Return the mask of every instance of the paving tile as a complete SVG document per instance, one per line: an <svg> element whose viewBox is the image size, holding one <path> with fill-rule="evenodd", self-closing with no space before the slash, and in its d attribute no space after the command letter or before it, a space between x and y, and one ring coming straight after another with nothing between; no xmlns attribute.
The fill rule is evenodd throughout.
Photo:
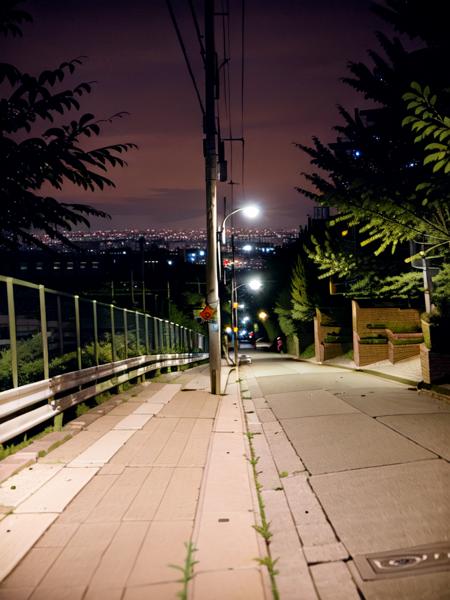
<svg viewBox="0 0 450 600"><path fill-rule="evenodd" d="M166 404L179 392L181 388L181 384L164 384L161 388L152 393L151 388L140 394L140 401L144 400L148 402L155 403L161 403Z"/></svg>
<svg viewBox="0 0 450 600"><path fill-rule="evenodd" d="M204 466L206 463L208 451L213 425L213 420L211 419L202 418L197 420L196 420L193 427L184 449L179 459L178 464L179 467Z"/></svg>
<svg viewBox="0 0 450 600"><path fill-rule="evenodd" d="M91 511L87 518L87 522L92 523L113 522L120 521L141 488L150 471L150 468L126 468L121 475L119 475L112 485L106 492L102 498Z"/></svg>
<svg viewBox="0 0 450 600"><path fill-rule="evenodd" d="M263 489L272 489L279 488L281 484L277 468L274 461L266 438L263 434L259 436L254 436L252 441L255 454L258 459L257 469L258 471L258 481L263 487Z"/></svg>
<svg viewBox="0 0 450 600"><path fill-rule="evenodd" d="M256 412L261 423L263 423L276 422L277 420L276 416L270 408L263 408L261 409L256 409Z"/></svg>
<svg viewBox="0 0 450 600"><path fill-rule="evenodd" d="M141 415L153 415L158 414L165 405L164 403L160 403L152 402L154 403L146 402L143 403L135 409L134 414Z"/></svg>
<svg viewBox="0 0 450 600"><path fill-rule="evenodd" d="M450 413L439 414L425 414L394 416L379 418L378 420L383 423L422 446L450 461Z"/></svg>
<svg viewBox="0 0 450 600"><path fill-rule="evenodd" d="M60 588L67 587L87 586L99 563L101 558L112 539L119 525L118 523L100 523L95 524L82 524L66 547L62 550L58 557L44 577L38 589Z"/></svg>
<svg viewBox="0 0 450 600"><path fill-rule="evenodd" d="M135 430L142 429L145 424L152 418L152 414L130 414L124 418L115 425L113 429L116 430Z"/></svg>
<svg viewBox="0 0 450 600"><path fill-rule="evenodd" d="M328 391L320 390L314 390L310 391L296 391L266 395L269 404L278 419L283 419L334 414L353 413L357 412L357 410Z"/></svg>
<svg viewBox="0 0 450 600"><path fill-rule="evenodd" d="M173 432L176 428L179 422L179 418L154 418L146 425L151 431L151 435L146 438L144 442L134 454L133 458L128 460L130 466L153 466L168 442ZM155 425L152 425L154 421Z"/></svg>
<svg viewBox="0 0 450 600"><path fill-rule="evenodd" d="M198 549L194 557L199 561L197 568L202 571L244 568L251 568L255 566L255 559L259 554L259 549L254 528L255 521L253 512L242 512L223 511L219 512L210 512L201 514L194 546Z"/></svg>
<svg viewBox="0 0 450 600"><path fill-rule="evenodd" d="M89 587L92 592L92 588L100 588L104 589L111 588L123 588L133 567L141 546L150 524L142 522L134 522L122 523L116 532L112 541L104 553L98 566L90 582Z"/></svg>
<svg viewBox="0 0 450 600"><path fill-rule="evenodd" d="M450 485L450 465L442 460L437 459L399 465L394 465L312 477L310 482L340 539L352 555L410 547L445 540L449 535L450 510L448 499L448 492Z"/></svg>
<svg viewBox="0 0 450 600"><path fill-rule="evenodd" d="M81 431L75 435L69 440L52 451L40 460L40 463L68 463L92 445L97 440L102 437L102 433L93 431Z"/></svg>
<svg viewBox="0 0 450 600"><path fill-rule="evenodd" d="M301 598L305 600L316 600L317 596L315 592L298 536L295 529L290 511L284 493L280 491L269 490L261 492L264 501L267 519L270 523L270 528L273 535L271 539L270 548L272 557L277 558L277 569L280 573L277 577L277 585L282 600L297 600Z"/></svg>
<svg viewBox="0 0 450 600"><path fill-rule="evenodd" d="M33 547L26 555L5 580L1 584L3 588L9 589L27 587L34 589L42 579L47 571L55 561L61 550L60 548L53 547L39 548Z"/></svg>
<svg viewBox="0 0 450 600"><path fill-rule="evenodd" d="M148 521L153 519L164 495L174 472L174 469L169 468L153 467L140 489L132 501L129 507L123 517L123 521Z"/></svg>
<svg viewBox="0 0 450 600"><path fill-rule="evenodd" d="M206 512L229 511L245 511L253 508L251 486L254 486L245 456L246 450L244 436L238 433L214 433L211 442L210 454L207 467L205 488L202 492L202 510Z"/></svg>
<svg viewBox="0 0 450 600"><path fill-rule="evenodd" d="M450 404L438 400L426 394L406 389L395 389L381 391L363 389L357 395L347 392L340 394L340 398L347 403L370 416L378 416L422 413L450 413Z"/></svg>
<svg viewBox="0 0 450 600"><path fill-rule="evenodd" d="M214 431L219 432L243 432L243 427L242 416L237 394L230 393L229 395L221 397L214 423Z"/></svg>
<svg viewBox="0 0 450 600"><path fill-rule="evenodd" d="M94 422L87 426L87 431L107 432L114 428L123 418L122 416L118 415L112 416L109 414L100 417L94 421Z"/></svg>
<svg viewBox="0 0 450 600"><path fill-rule="evenodd" d="M134 433L134 431L108 431L99 439L73 460L69 464L70 467L83 467L91 465L101 466L110 460L110 459Z"/></svg>
<svg viewBox="0 0 450 600"><path fill-rule="evenodd" d="M214 593L214 600L265 600L266 597L264 591L263 582L260 571L256 568L250 568L246 569L237 569L196 574L194 581L192 596L193 600L211 600L211 594Z"/></svg>
<svg viewBox="0 0 450 600"><path fill-rule="evenodd" d="M319 503L316 496L310 486L306 475L299 474L293 477L284 478L282 483L284 488L289 506L296 524L301 529L305 525L320 523L326 523L326 516Z"/></svg>
<svg viewBox="0 0 450 600"><path fill-rule="evenodd" d="M323 416L287 419L282 421L282 425L300 457L310 472L316 474L388 464L407 462L436 457L432 453L420 447L367 416L360 414L340 414L333 416Z"/></svg>
<svg viewBox="0 0 450 600"><path fill-rule="evenodd" d="M350 556L344 546L339 542L329 543L331 544L307 546L303 546L303 551L307 561L309 564L329 562L343 560L347 559Z"/></svg>
<svg viewBox="0 0 450 600"><path fill-rule="evenodd" d="M150 420L142 431L136 431L122 447L117 452L109 461L107 465L121 466L123 467L129 465L133 457L137 454L141 453L144 445L151 436L154 431L159 427L160 421L154 419Z"/></svg>
<svg viewBox="0 0 450 600"><path fill-rule="evenodd" d="M96 475L65 509L58 519L58 524L78 524L84 522L95 507L102 499L117 479L117 475L104 475L100 477Z"/></svg>
<svg viewBox="0 0 450 600"><path fill-rule="evenodd" d="M135 412L138 407L136 407L136 403L130 403L126 401L127 402L123 402L111 410L108 414L111 416L126 416Z"/></svg>
<svg viewBox="0 0 450 600"><path fill-rule="evenodd" d="M320 375L312 373L292 374L287 372L282 375L276 375L272 376L268 371L265 376L258 377L258 383L262 391L264 396L272 394L292 392L297 392L301 390L321 390L325 388L330 388L333 390L340 389L344 389L348 386L355 387L357 384L346 375L342 375L342 370L330 373L327 368L326 372L321 371ZM360 385L365 385L362 381Z"/></svg>
<svg viewBox="0 0 450 600"><path fill-rule="evenodd" d="M172 520L189 521L194 519L200 491L200 487L203 469L199 468L179 468L174 471L161 502L155 515L153 520L160 521L167 521Z"/></svg>
<svg viewBox="0 0 450 600"><path fill-rule="evenodd" d="M180 418L175 428L171 434L164 447L155 459L153 463L156 466L164 466L173 467L177 465L184 451L195 424L195 419L189 418Z"/></svg>
<svg viewBox="0 0 450 600"><path fill-rule="evenodd" d="M63 465L47 464L36 464L21 471L17 474L11 477L0 486L0 505L14 507L18 505L58 473L63 467Z"/></svg>
<svg viewBox="0 0 450 600"><path fill-rule="evenodd" d="M120 475L123 471L125 469L125 465L107 463L101 467L97 474L98 476L111 475Z"/></svg>
<svg viewBox="0 0 450 600"><path fill-rule="evenodd" d="M32 595L30 600L82 600L85 589L85 586L73 586L69 587L63 586L58 586L56 587L53 586L49 587L38 588Z"/></svg>
<svg viewBox="0 0 450 600"><path fill-rule="evenodd" d="M38 541L35 546L35 548L60 548L64 547L75 533L79 525L76 523L68 524L60 523L56 520Z"/></svg>
<svg viewBox="0 0 450 600"><path fill-rule="evenodd" d="M357 588L344 562L334 562L330 563L316 565L311 567L311 573L319 595L320 600L359 600L360 598Z"/></svg>
<svg viewBox="0 0 450 600"><path fill-rule="evenodd" d="M180 572L169 565L184 565L186 554L185 544L189 542L192 534L193 521L172 521L166 522L160 521L151 523L127 583L128 586L140 586L165 581L176 581L180 579ZM129 596L130 592L128 589L125 597L134 597L139 598L142 596Z"/></svg>
<svg viewBox="0 0 450 600"><path fill-rule="evenodd" d="M124 592L123 588L89 588L86 593L83 597L83 600L121 600ZM149 600L149 598L146 599Z"/></svg>
<svg viewBox="0 0 450 600"><path fill-rule="evenodd" d="M365 600L448 600L449 596L448 590L450 589L450 572L438 572L417 576L413 576L380 580L376 581L362 581L354 563L350 560L348 567L357 585L364 595Z"/></svg>
<svg viewBox="0 0 450 600"><path fill-rule="evenodd" d="M178 583L166 583L150 585L146 585L137 587L130 587L126 588L123 598L123 600L174 600L182 588L181 584L177 582Z"/></svg>
<svg viewBox="0 0 450 600"><path fill-rule="evenodd" d="M67 505L94 476L97 472L97 468L86 468L80 469L76 468L64 467L55 476L42 486L26 500L16 508L16 513L61 513Z"/></svg>
<svg viewBox="0 0 450 600"><path fill-rule="evenodd" d="M265 408L269 408L269 404L265 397L264 397L260 396L262 397L257 397L253 398L253 401L255 408L259 408L260 409Z"/></svg>
<svg viewBox="0 0 450 600"><path fill-rule="evenodd" d="M4 579L10 572L14 568L46 530L57 518L57 514L50 514L12 514L8 516L0 522L0 581Z"/></svg>
<svg viewBox="0 0 450 600"><path fill-rule="evenodd" d="M6 459L0 462L0 482L3 482L25 467L30 464L29 460L25 458L20 459L22 460L6 462Z"/></svg>
<svg viewBox="0 0 450 600"><path fill-rule="evenodd" d="M311 546L332 544L336 542L337 540L331 525L326 521L321 520L308 523L302 522L297 528L303 546Z"/></svg>
<svg viewBox="0 0 450 600"><path fill-rule="evenodd" d="M278 470L278 472L286 472L291 475L304 471L305 467L289 441L280 423L276 422L263 423L263 428L272 454Z"/></svg>
<svg viewBox="0 0 450 600"><path fill-rule="evenodd" d="M0 600L28 600L32 593L33 593L34 589L33 587L24 587L9 589L11 588L4 588L0 586Z"/></svg>

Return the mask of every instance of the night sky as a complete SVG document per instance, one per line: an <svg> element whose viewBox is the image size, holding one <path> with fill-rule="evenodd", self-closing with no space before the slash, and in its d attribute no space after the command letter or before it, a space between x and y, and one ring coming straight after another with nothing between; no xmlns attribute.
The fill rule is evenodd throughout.
<svg viewBox="0 0 450 600"><path fill-rule="evenodd" d="M84 99L81 112L93 112L97 118L107 117L119 111L128 111L130 115L105 127L99 143L136 142L140 149L127 154L128 168L110 173L118 188L90 194L68 185L57 198L67 201L82 201L111 212L112 221L93 221L93 228L122 228L171 227L177 229L205 226L204 176L201 114L164 0L130 0L126 3L101 0L31 0L23 5L33 16L34 24L25 25L23 39L8 38L3 54L5 60L24 70L35 72L81 55L87 56L83 66L66 85L71 86L80 81L97 81L93 93ZM369 9L370 0L246 0L244 125L245 147L245 186L234 185L234 205L239 207L245 201L258 201L265 212L258 225L273 227L295 227L305 222L312 205L293 188L303 184L300 172L308 168L308 160L292 143L309 143L315 134L325 141L333 139L332 127L339 122L336 105L340 103L350 109L363 106L363 98L338 80L346 74L347 61L365 59L367 48L377 48L374 31L387 28ZM231 0L232 136L241 136L240 74L241 60L241 1ZM203 95L203 73L194 29L186 0L172 0ZM240 143L233 144L233 180L242 184ZM231 195L231 185L220 184L218 198ZM228 124L221 101L222 125L228 135ZM202 29L202 2L196 1L196 6ZM222 31L222 20L217 18L218 34ZM237 226L251 224L239 219Z"/></svg>

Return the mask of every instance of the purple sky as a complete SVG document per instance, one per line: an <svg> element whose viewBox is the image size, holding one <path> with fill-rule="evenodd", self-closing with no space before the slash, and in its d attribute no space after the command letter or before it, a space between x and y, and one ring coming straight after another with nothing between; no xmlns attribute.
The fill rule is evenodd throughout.
<svg viewBox="0 0 450 600"><path fill-rule="evenodd" d="M57 198L85 202L110 212L113 221L93 222L94 227L112 228L135 227L170 227L178 229L205 226L201 115L164 0L130 0L126 3L101 0L30 0L25 6L33 16L34 24L25 26L23 39L8 39L5 60L13 62L21 69L31 71L56 66L64 60L81 55L88 57L69 85L79 81L97 80L94 92L82 103L82 112L93 112L99 119L125 109L131 115L105 127L100 144L130 141L137 143L140 149L128 154L128 168L110 172L118 188L92 194L67 186ZM307 159L292 142L309 143L313 134L330 141L334 135L330 128L339 121L336 106L339 102L350 109L362 105L362 98L338 80L346 74L346 61L365 59L367 48L377 48L374 31L385 26L369 10L370 0L247 0L245 78L245 198L242 186L234 185L235 207L248 200L259 202L265 211L260 225L272 227L297 227L311 210L311 204L293 189L303 183L300 172L309 168ZM234 136L240 136L240 0L231 0L231 64L233 76L232 121ZM203 74L193 27L185 0L173 0L202 94ZM240 145L234 144L233 181L242 182ZM230 185L220 184L218 196L230 195ZM202 2L197 2L200 21ZM247 225L243 220L235 225Z"/></svg>

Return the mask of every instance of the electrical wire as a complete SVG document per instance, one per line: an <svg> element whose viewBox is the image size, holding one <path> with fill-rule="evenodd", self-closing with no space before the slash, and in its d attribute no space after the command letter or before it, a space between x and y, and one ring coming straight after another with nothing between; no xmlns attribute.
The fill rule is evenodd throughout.
<svg viewBox="0 0 450 600"><path fill-rule="evenodd" d="M201 33L194 5L192 0L189 0L189 5L195 28L197 37L200 47L200 52L204 62L205 58L205 48L203 42L203 37Z"/></svg>
<svg viewBox="0 0 450 600"><path fill-rule="evenodd" d="M185 61L190 77L196 93L197 99L199 103L202 114L205 115L205 111L202 100L195 77L192 69L181 32L171 3L170 0L166 0L166 4L168 8L171 19L178 39Z"/></svg>
<svg viewBox="0 0 450 600"><path fill-rule="evenodd" d="M241 174L242 191L243 197L245 201L245 147L244 124L244 108L245 104L244 100L245 86L245 13L245 0L241 0L242 4L241 19L241 129L242 145L241 166L242 176Z"/></svg>

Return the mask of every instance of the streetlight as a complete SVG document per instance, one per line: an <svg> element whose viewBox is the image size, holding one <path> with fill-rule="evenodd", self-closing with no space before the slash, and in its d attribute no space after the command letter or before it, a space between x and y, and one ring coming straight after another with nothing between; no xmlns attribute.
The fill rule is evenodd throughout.
<svg viewBox="0 0 450 600"><path fill-rule="evenodd" d="M237 290L244 286L248 286L251 290L256 291L260 290L263 285L261 279L254 277L241 284L236 285L233 280L232 285L231 303L232 305L232 322L234 337L234 358L236 366L238 366L238 308L239 306L237 298Z"/></svg>
<svg viewBox="0 0 450 600"><path fill-rule="evenodd" d="M265 311L261 310L258 314L258 318L262 321L263 321L267 320L268 316L268 315Z"/></svg>
<svg viewBox="0 0 450 600"><path fill-rule="evenodd" d="M260 208L256 205L246 205L248 206L238 208L234 210L224 217L223 221L218 233L219 233L222 245L226 245L226 229L225 224L227 220L238 212L242 212L246 217L251 219L257 217L260 213Z"/></svg>

